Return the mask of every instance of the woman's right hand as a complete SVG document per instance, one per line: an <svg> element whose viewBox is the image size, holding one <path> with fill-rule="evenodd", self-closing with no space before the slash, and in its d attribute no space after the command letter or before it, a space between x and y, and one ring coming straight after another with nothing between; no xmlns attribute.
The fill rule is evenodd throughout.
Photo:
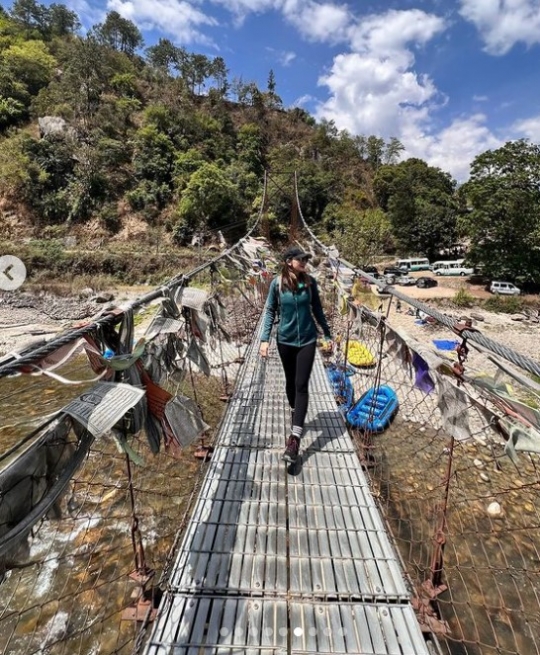
<svg viewBox="0 0 540 655"><path fill-rule="evenodd" d="M262 358L266 358L268 355L269 346L269 342L261 342L260 347L259 353Z"/></svg>

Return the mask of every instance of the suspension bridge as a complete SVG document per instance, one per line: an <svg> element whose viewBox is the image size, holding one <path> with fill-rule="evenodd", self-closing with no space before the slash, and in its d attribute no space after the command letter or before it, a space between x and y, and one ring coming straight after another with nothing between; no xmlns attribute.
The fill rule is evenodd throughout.
<svg viewBox="0 0 540 655"><path fill-rule="evenodd" d="M390 288L380 288L389 299L384 303L363 284L363 302L353 302L348 278L376 282L321 243L303 218L294 177L290 236L318 254L317 275L338 343L332 362L318 353L311 381L309 413L299 461L287 467L281 459L290 419L282 371L275 349L266 362L258 356L260 317L270 279L265 262L273 259L267 241L252 238L258 233L267 234L265 215L274 182L269 176L257 222L242 240L207 263L129 304L112 309L43 344L0 360L1 400L5 403L28 385L34 398L58 384L72 394L59 396L54 412L21 438L6 439L0 459L0 563L5 574L0 612L0 648L9 653L141 653L145 655L231 653L355 653L360 654L539 653L538 459L534 446L538 365L465 323ZM348 386L355 399L387 383L399 397L399 413L382 435L355 426L345 406ZM457 347L454 359L432 352L392 324L392 297L434 318L426 329L452 329ZM210 446L201 394L212 379L215 402L225 407ZM157 312L143 339L135 342L134 313L153 302ZM371 355L369 365L351 361L355 342ZM67 374L79 376L85 392L76 397ZM192 490L187 492L184 469L191 465ZM198 465L185 459L197 445ZM85 363L70 358L84 351Z"/></svg>

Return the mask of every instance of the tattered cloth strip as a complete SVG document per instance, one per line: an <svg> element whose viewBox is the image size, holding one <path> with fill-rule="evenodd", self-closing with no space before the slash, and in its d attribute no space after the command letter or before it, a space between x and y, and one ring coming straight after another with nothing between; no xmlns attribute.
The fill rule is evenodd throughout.
<svg viewBox="0 0 540 655"><path fill-rule="evenodd" d="M349 312L348 299L348 294L342 289L340 290L339 307L339 312L341 316L347 316L348 312Z"/></svg>
<svg viewBox="0 0 540 655"><path fill-rule="evenodd" d="M435 384L430 375L428 363L417 353L413 351L412 363L415 373L415 381L414 383L415 387L428 394L432 392L435 388Z"/></svg>
<svg viewBox="0 0 540 655"><path fill-rule="evenodd" d="M512 388L510 384L501 379L501 372L497 371L494 377L486 373L482 373L475 375L465 375L465 380L475 387L485 392L494 392L499 391L508 394L512 394Z"/></svg>
<svg viewBox="0 0 540 655"><path fill-rule="evenodd" d="M245 237L241 242L241 247L249 258L254 259L260 258L260 256L270 252L266 240L263 238Z"/></svg>
<svg viewBox="0 0 540 655"><path fill-rule="evenodd" d="M140 401L128 411L115 427L124 435L134 435L139 433L144 427L148 411L146 394L143 396ZM139 389L143 389L143 385L141 377L142 366L138 363L125 371L117 374L118 378L116 382L128 384Z"/></svg>
<svg viewBox="0 0 540 655"><path fill-rule="evenodd" d="M208 377L211 373L211 367L206 356L198 344L197 345L196 339L192 338L187 352L186 357L192 362Z"/></svg>
<svg viewBox="0 0 540 655"><path fill-rule="evenodd" d="M81 338L73 342L63 345L34 364L30 366L25 366L20 369L22 373L30 373L34 375L38 375L44 371L52 371L66 363L73 357L83 351L84 342ZM15 352L14 356L18 356Z"/></svg>
<svg viewBox="0 0 540 655"><path fill-rule="evenodd" d="M205 290L191 287L180 287L175 294L175 301L178 306L187 307L197 311L203 311L206 303L209 297L209 293Z"/></svg>
<svg viewBox="0 0 540 655"><path fill-rule="evenodd" d="M190 317L190 323L191 333L200 340L206 344L206 340L208 328L208 322L205 316L203 316L202 312L199 312L193 309L188 309Z"/></svg>
<svg viewBox="0 0 540 655"><path fill-rule="evenodd" d="M469 425L468 410L470 402L467 394L448 379L438 374L437 378L439 395L438 400L438 407L441 413L443 428L447 434L459 441L466 441L471 437L471 433Z"/></svg>
<svg viewBox="0 0 540 655"><path fill-rule="evenodd" d="M217 320L224 322L227 320L227 313L226 306L221 297L218 293L215 293L211 299L212 303L212 307L216 310Z"/></svg>
<svg viewBox="0 0 540 655"><path fill-rule="evenodd" d="M150 341L160 334L174 334L180 331L184 325L184 322L177 319L165 317L161 313L153 318L145 333L145 337Z"/></svg>
<svg viewBox="0 0 540 655"><path fill-rule="evenodd" d="M221 324L222 317L223 315L219 304L216 299L211 299L206 307L206 311L209 319L208 324L209 332L212 337L219 337L219 333L224 337L227 342L233 341L230 335Z"/></svg>
<svg viewBox="0 0 540 655"><path fill-rule="evenodd" d="M429 347L417 341L404 332L391 327L387 325L386 334L386 338L388 346L388 353L393 355L399 360L409 372L411 363L415 372L415 386L429 394L434 388L434 380L430 373L435 371L441 374L453 376L453 363L447 360L443 359Z"/></svg>
<svg viewBox="0 0 540 655"><path fill-rule="evenodd" d="M393 356L407 371L410 371L410 366L412 362L412 358L410 353L409 348L401 334L399 333L389 326L387 326L386 334L385 336L387 344L387 350L388 354Z"/></svg>
<svg viewBox="0 0 540 655"><path fill-rule="evenodd" d="M208 430L209 426L203 420L199 410L194 400L182 395L177 395L168 402L165 408L165 418L175 439L180 446L184 448L188 446L198 437Z"/></svg>
<svg viewBox="0 0 540 655"><path fill-rule="evenodd" d="M70 436L71 418L62 415L55 424L50 426L31 446L26 446L24 452L0 473L0 506L3 516L9 516L9 525L3 524L0 539L0 572L24 559L28 554L28 545L26 539L34 525L46 514L55 518L61 517L59 500L72 477L87 456L93 437L83 430L78 436L78 440Z"/></svg>
<svg viewBox="0 0 540 655"><path fill-rule="evenodd" d="M488 359L498 366L502 371L524 386L532 390L537 394L540 394L540 385L532 379L523 374L501 359L489 353Z"/></svg>
<svg viewBox="0 0 540 655"><path fill-rule="evenodd" d="M83 337L88 345L84 346L88 360L93 371L97 373L102 373L103 371L107 371L107 365L103 363L100 350L96 340L92 335L87 334Z"/></svg>
<svg viewBox="0 0 540 655"><path fill-rule="evenodd" d="M514 420L507 418L503 418L500 422L503 428L508 433L508 439L505 445L505 452L516 465L518 462L517 451L540 454L540 432L536 429L532 427L520 424Z"/></svg>
<svg viewBox="0 0 540 655"><path fill-rule="evenodd" d="M29 374L34 376L45 375L65 385L86 385L98 381L106 376L108 372L106 369L101 369L101 372L95 377L90 379L76 380L69 379L52 371L64 365L71 359L85 348L84 341L80 339L73 343L69 343L62 346L45 357L37 363L25 366L20 369L22 373ZM18 359L19 355L13 352L13 356Z"/></svg>
<svg viewBox="0 0 540 655"><path fill-rule="evenodd" d="M184 371L181 363L187 346L179 334L185 331L185 319L181 317L178 307L172 298L173 292L167 288L162 291L165 295L162 301L159 313L153 320L146 333L148 338L153 339L147 346L144 359L144 365L154 381L160 382L164 379L165 375L177 382L181 382L184 377Z"/></svg>
<svg viewBox="0 0 540 655"><path fill-rule="evenodd" d="M101 365L109 368L115 371L125 371L137 362L141 358L144 353L146 344L146 340L142 338L137 341L132 352L130 353L114 355L110 357L106 357L96 350L93 353L95 361L99 361ZM87 344L86 349L87 353L91 350L91 346Z"/></svg>
<svg viewBox="0 0 540 655"><path fill-rule="evenodd" d="M145 394L144 390L127 384L121 384L101 382L85 393L81 395L63 408L62 412L70 415L95 437L101 436L112 428L126 413L130 409L136 405Z"/></svg>
<svg viewBox="0 0 540 655"><path fill-rule="evenodd" d="M519 400L513 395L510 385L505 384L489 376L485 375L467 378L469 382L482 389L490 401L505 414L515 419L524 425L536 428L540 428L540 412L526 403ZM540 396L531 393L536 404L540 406Z"/></svg>
<svg viewBox="0 0 540 655"><path fill-rule="evenodd" d="M248 273L252 270L251 261L244 257L235 258L229 254L227 257L230 260L237 270L243 271L244 273Z"/></svg>

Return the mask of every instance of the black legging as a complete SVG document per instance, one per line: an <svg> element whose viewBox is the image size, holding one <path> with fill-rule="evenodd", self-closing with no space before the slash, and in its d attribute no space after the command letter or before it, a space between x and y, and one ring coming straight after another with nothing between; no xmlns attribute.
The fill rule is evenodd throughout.
<svg viewBox="0 0 540 655"><path fill-rule="evenodd" d="M284 370L286 381L286 393L289 404L294 409L293 422L293 426L303 427L308 406L309 396L308 390L310 377L316 350L316 341L305 346L299 347L282 344L278 342L277 347Z"/></svg>

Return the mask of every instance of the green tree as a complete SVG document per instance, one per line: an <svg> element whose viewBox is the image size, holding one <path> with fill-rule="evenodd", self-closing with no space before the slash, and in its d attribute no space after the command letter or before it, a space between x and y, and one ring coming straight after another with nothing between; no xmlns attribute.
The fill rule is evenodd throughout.
<svg viewBox="0 0 540 655"><path fill-rule="evenodd" d="M131 21L122 17L117 11L112 11L107 14L105 22L94 26L92 32L99 41L111 48L132 56L135 50L143 46L144 41L141 33L135 24Z"/></svg>
<svg viewBox="0 0 540 655"><path fill-rule="evenodd" d="M238 158L247 168L261 179L264 171L264 140L259 125L252 123L247 123L242 126L238 132Z"/></svg>
<svg viewBox="0 0 540 655"><path fill-rule="evenodd" d="M449 174L418 159L412 158L393 166L385 165L380 167L374 179L374 191L380 206L388 215L396 238L403 251L412 254L421 253L430 258L437 255L442 249L452 246L456 239L458 205L455 193L456 184Z"/></svg>
<svg viewBox="0 0 540 655"><path fill-rule="evenodd" d="M471 242L469 257L472 263L480 265L485 273L493 277L538 282L540 278L540 146L524 140L512 141L498 149L488 151L476 157L471 166L470 180L462 186L459 192L463 205L460 223Z"/></svg>
<svg viewBox="0 0 540 655"><path fill-rule="evenodd" d="M200 151L194 148L192 148L187 151L177 154L174 165L174 184L176 189L181 192L186 188L193 173L203 166L207 162Z"/></svg>
<svg viewBox="0 0 540 655"><path fill-rule="evenodd" d="M149 63L153 66L164 71L169 72L170 68L178 61L178 48L168 39L160 38L157 44L154 45L147 48L146 52Z"/></svg>
<svg viewBox="0 0 540 655"><path fill-rule="evenodd" d="M2 53L0 67L13 79L25 86L29 94L36 95L40 89L48 84L57 65L55 58L50 54L44 42L37 40L28 40L17 44L13 44Z"/></svg>
<svg viewBox="0 0 540 655"><path fill-rule="evenodd" d="M377 257L391 250L393 246L392 227L386 214L380 209L359 209L351 203L345 203L341 205L329 205L325 212L325 222L333 227L329 232L330 237L345 259L359 265L373 264Z"/></svg>
<svg viewBox="0 0 540 655"><path fill-rule="evenodd" d="M146 210L146 218L154 219L172 197L172 180L174 161L174 147L168 136L160 132L153 126L149 126L138 129L133 144L134 148L133 165L138 184L127 196L129 202L135 210Z"/></svg>
<svg viewBox="0 0 540 655"><path fill-rule="evenodd" d="M10 14L14 20L22 26L25 30L30 31L35 30L44 34L47 26L48 11L47 7L38 3L34 0L15 0L11 8Z"/></svg>
<svg viewBox="0 0 540 655"><path fill-rule="evenodd" d="M241 217L240 199L237 188L215 164L205 163L196 171L192 175L182 195L178 208L179 222L175 228L174 234L177 241L185 243L196 232L202 232L221 227L238 220L239 213Z"/></svg>
<svg viewBox="0 0 540 655"><path fill-rule="evenodd" d="M47 30L50 36L57 37L63 37L76 34L81 27L81 23L77 14L63 5L54 3L49 6L47 18Z"/></svg>
<svg viewBox="0 0 540 655"><path fill-rule="evenodd" d="M273 69L271 69L269 73L267 84L267 89L269 93L274 94L276 90L276 86L275 75Z"/></svg>
<svg viewBox="0 0 540 655"><path fill-rule="evenodd" d="M229 87L228 80L228 70L225 62L222 57L215 57L212 61L210 67L210 74L216 84L216 88L220 96L224 97L227 95Z"/></svg>
<svg viewBox="0 0 540 655"><path fill-rule="evenodd" d="M92 35L85 38L76 38L70 46L69 55L62 78L62 84L66 99L70 99L75 111L75 115L87 123L96 113L101 105L102 95L106 89L111 75L111 65L98 41Z"/></svg>

